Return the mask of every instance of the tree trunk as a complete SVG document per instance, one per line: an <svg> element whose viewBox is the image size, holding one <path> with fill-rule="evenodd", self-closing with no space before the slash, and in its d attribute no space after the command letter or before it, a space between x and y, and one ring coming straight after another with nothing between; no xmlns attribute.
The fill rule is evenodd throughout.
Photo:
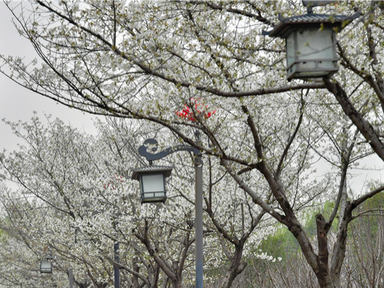
<svg viewBox="0 0 384 288"><path fill-rule="evenodd" d="M138 257L134 256L136 257L133 257L132 261L133 265L133 270L138 273L139 273L139 269L140 269L138 265ZM132 275L132 282L134 287L139 287L139 280L137 275Z"/></svg>
<svg viewBox="0 0 384 288"><path fill-rule="evenodd" d="M221 285L221 287L229 288L232 287L233 282L238 275L245 269L246 265L245 263L241 263L243 249L244 243L240 240L240 244L236 246L233 258L231 260L231 264L228 270L225 275L224 280Z"/></svg>
<svg viewBox="0 0 384 288"><path fill-rule="evenodd" d="M346 246L348 231L348 225L352 218L352 214L353 208L351 204L348 201L345 207L342 218L340 218L340 223L337 236L337 239L333 249L333 252L331 264L331 270L334 283L336 288L341 288L340 277L342 265L344 261L346 250Z"/></svg>
<svg viewBox="0 0 384 288"><path fill-rule="evenodd" d="M376 132L372 126L355 107L354 107L345 91L343 90L341 86L337 81L324 78L324 82L328 90L333 94L339 103L342 108L344 112L350 119L358 129L368 142L377 155L384 161L384 145L379 136Z"/></svg>
<svg viewBox="0 0 384 288"><path fill-rule="evenodd" d="M330 274L328 261L329 255L326 222L322 214L317 214L316 217L317 232L318 248L318 270L314 270L321 288L334 288L333 282Z"/></svg>
<svg viewBox="0 0 384 288"><path fill-rule="evenodd" d="M180 278L178 277L172 281L172 287L175 288L183 288L183 284Z"/></svg>

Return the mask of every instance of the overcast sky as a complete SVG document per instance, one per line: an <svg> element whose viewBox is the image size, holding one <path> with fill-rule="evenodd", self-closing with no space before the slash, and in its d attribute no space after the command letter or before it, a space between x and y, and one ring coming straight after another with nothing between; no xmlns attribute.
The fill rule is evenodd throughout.
<svg viewBox="0 0 384 288"><path fill-rule="evenodd" d="M93 124L93 116L81 112L58 104L51 100L31 92L26 89L19 86L0 73L0 150L1 152L4 148L9 151L15 148L18 141L17 137L12 134L11 130L1 119L5 119L13 122L20 120L27 121L33 116L33 111L37 111L39 118L44 118L44 114L50 114L55 118L59 118L69 125L69 123L79 129L88 133L96 133ZM2 1L0 1L0 54L6 55L23 56L31 59L35 57L34 51L30 43L20 36L11 22L11 14Z"/></svg>

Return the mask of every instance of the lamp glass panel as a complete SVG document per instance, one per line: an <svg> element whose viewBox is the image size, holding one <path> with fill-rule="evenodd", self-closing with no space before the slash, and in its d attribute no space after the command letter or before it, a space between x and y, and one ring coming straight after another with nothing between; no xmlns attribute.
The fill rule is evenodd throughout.
<svg viewBox="0 0 384 288"><path fill-rule="evenodd" d="M297 56L299 61L309 60L306 64L309 66L306 68L315 68L316 62L314 61L332 61L335 57L334 51L335 47L335 43L333 43L333 30L325 28L322 30L303 30L297 32Z"/></svg>
<svg viewBox="0 0 384 288"><path fill-rule="evenodd" d="M46 260L42 260L40 263L40 271L43 273L52 273L52 263L50 261Z"/></svg>
<svg viewBox="0 0 384 288"><path fill-rule="evenodd" d="M294 40L296 32L297 31L292 31L294 32L290 33L286 40L286 53L287 67L290 67L295 61L295 51Z"/></svg>
<svg viewBox="0 0 384 288"><path fill-rule="evenodd" d="M288 80L296 78L300 79L307 78L315 78L329 76L338 71L335 37L333 30L329 27L325 27L321 29L314 28L295 30L286 38L287 58L287 76Z"/></svg>
<svg viewBox="0 0 384 288"><path fill-rule="evenodd" d="M143 191L144 193L151 192L158 192L165 191L164 182L164 175L162 174L153 174L151 175L142 175L142 183Z"/></svg>

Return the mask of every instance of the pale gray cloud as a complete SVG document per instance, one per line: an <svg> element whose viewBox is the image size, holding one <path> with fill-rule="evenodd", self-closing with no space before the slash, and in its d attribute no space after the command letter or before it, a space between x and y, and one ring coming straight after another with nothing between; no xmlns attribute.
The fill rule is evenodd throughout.
<svg viewBox="0 0 384 288"><path fill-rule="evenodd" d="M95 118L90 115L86 115L81 112L58 104L51 100L31 92L15 83L0 73L0 119L7 118L5 119L14 122L19 120L24 121L28 121L33 115L33 111L37 111L39 118L44 118L44 114L50 114L55 118L60 118L66 123L70 123L77 128L89 133L95 133L92 119ZM1 0L0 5L0 54L25 57L32 60L35 56L35 52L31 45L27 40L20 36L11 21L12 15L3 2ZM0 120L0 151L4 149L13 150L16 146L18 139L12 133L10 128ZM13 4L19 4L15 0Z"/></svg>

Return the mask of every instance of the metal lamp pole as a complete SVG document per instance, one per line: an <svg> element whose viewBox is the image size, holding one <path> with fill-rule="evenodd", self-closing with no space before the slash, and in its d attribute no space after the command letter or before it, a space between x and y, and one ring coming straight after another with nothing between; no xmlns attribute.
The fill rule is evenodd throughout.
<svg viewBox="0 0 384 288"><path fill-rule="evenodd" d="M74 283L73 274L73 270L71 266L68 270L69 284L69 288L73 288Z"/></svg>
<svg viewBox="0 0 384 288"><path fill-rule="evenodd" d="M120 276L118 264L117 266L115 263L114 268L114 277L115 281L114 286L116 288L120 288ZM119 242L115 242L114 247L114 261L117 263L119 263Z"/></svg>
<svg viewBox="0 0 384 288"><path fill-rule="evenodd" d="M195 207L195 229L196 237L195 235L196 247L196 288L203 288L203 190L202 167L203 166L201 154L200 152L199 155L195 155L195 202L196 200Z"/></svg>
<svg viewBox="0 0 384 288"><path fill-rule="evenodd" d="M152 152L156 152L156 147L158 143L155 139L147 139L142 146L140 146L138 150L140 155L145 157L150 163L154 160L158 160L178 151L189 151L194 153L195 177L195 224L196 257L196 288L203 288L203 188L202 165L203 167L202 156L201 151L191 146L185 145L180 145L173 147L168 148L160 152L155 154L148 152L148 148ZM199 135L197 131L196 136L199 141ZM150 147L147 146L154 145Z"/></svg>

